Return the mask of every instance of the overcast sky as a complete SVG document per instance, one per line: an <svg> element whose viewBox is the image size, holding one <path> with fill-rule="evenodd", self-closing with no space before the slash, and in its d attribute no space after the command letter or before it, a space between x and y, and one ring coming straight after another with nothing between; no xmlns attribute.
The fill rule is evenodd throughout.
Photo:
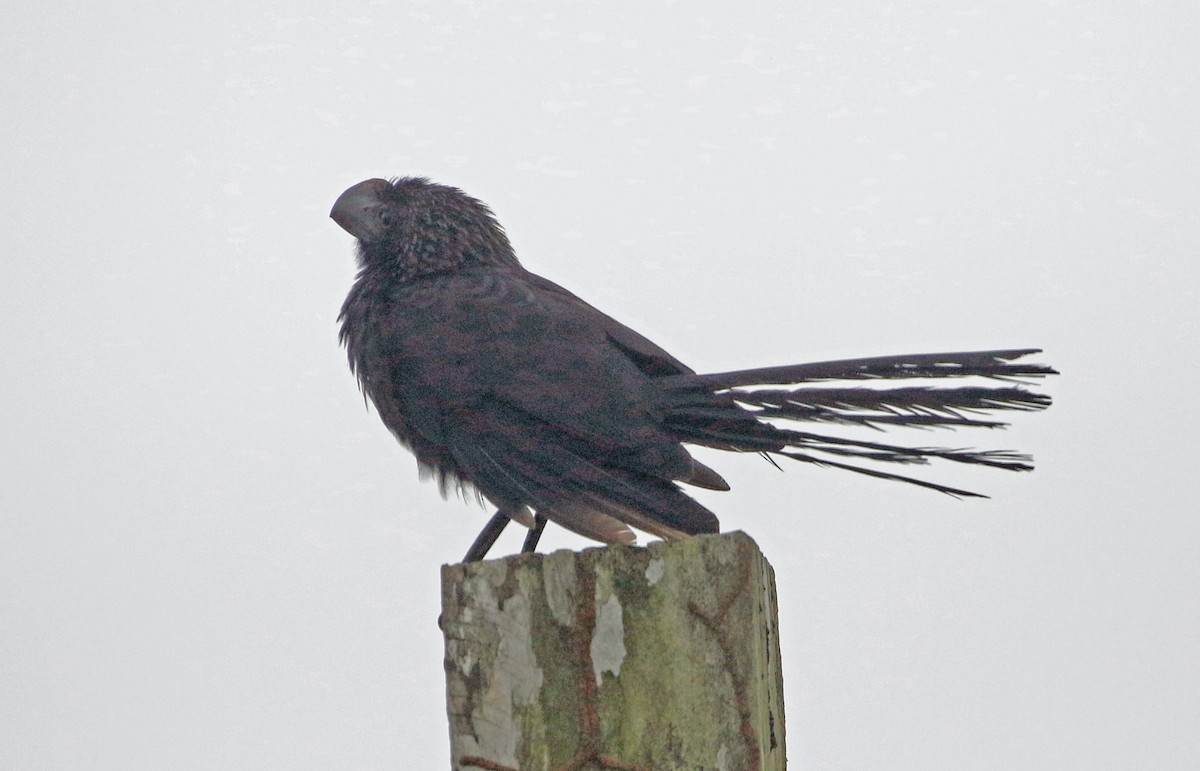
<svg viewBox="0 0 1200 771"><path fill-rule="evenodd" d="M941 468L936 478L993 495L975 502L806 466L778 471L755 457L703 455L735 489L699 495L732 528L755 536L778 573L790 760L814 769L1180 769L1200 767L1200 516L1196 498L1200 108L1200 13L1195 3L1082 2L736 3L637 2L13 3L0 9L0 93L3 105L0 435L0 765L6 769L190 769L447 768L449 757L438 611L440 564L458 560L489 512L439 495L363 403L336 342L335 316L354 275L352 240L326 217L340 191L365 177L421 174L461 187L493 206L527 266L572 289L702 371L886 353L1040 346L1065 375L1047 384L1057 404L1002 433L903 437L912 441L1031 450L1040 463L1033 475ZM544 550L585 544L554 530Z"/></svg>

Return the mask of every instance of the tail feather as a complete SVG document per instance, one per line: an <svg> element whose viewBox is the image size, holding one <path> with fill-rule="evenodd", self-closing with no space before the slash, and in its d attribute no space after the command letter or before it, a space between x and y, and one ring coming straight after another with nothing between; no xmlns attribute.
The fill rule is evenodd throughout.
<svg viewBox="0 0 1200 771"><path fill-rule="evenodd" d="M767 421L812 422L884 429L898 426L920 428L1002 428L1008 425L985 414L995 411L1037 411L1050 406L1051 397L1014 385L975 385L944 388L916 385L896 387L854 387L808 386L804 384L836 381L953 378L969 377L1013 381L1058 374L1049 366L1015 361L1040 349L1006 350L876 357L697 375L678 375L658 379L667 406L665 423L681 441L728 450L780 455L797 461L839 468L878 478L905 482L956 496L985 497L972 492L879 469L845 462L924 465L935 459L1017 471L1032 470L1032 458L1019 452L923 446L913 447L792 430Z"/></svg>
<svg viewBox="0 0 1200 771"><path fill-rule="evenodd" d="M907 379L975 376L998 379L1029 378L1057 374L1054 369L1046 365L1008 362L1041 352L1041 348L931 354L915 354L840 360L698 375L679 375L660 379L663 385L670 386L672 379L685 387L695 380L711 391L758 385L777 385L838 380Z"/></svg>
<svg viewBox="0 0 1200 771"><path fill-rule="evenodd" d="M1015 451L999 450L980 451L969 449L926 447L908 447L806 433L788 431L788 447L800 447L829 454L860 457L878 461L914 464L926 464L932 458L1017 471L1028 471L1033 469L1030 456Z"/></svg>
<svg viewBox="0 0 1200 771"><path fill-rule="evenodd" d="M971 427L1003 427L1005 423L965 414L991 410L1035 411L1050 405L1049 397L1017 387L995 388L982 387L934 388L921 386L889 389L857 388L799 388L791 390L778 389L731 392L739 403L755 410L759 418L774 418L870 426L885 425Z"/></svg>
<svg viewBox="0 0 1200 771"><path fill-rule="evenodd" d="M785 456L798 461L837 468L872 477L893 481L902 482L933 490L956 497L965 497L988 498L989 496L920 479L897 474L890 472L847 464L794 452L783 452Z"/></svg>

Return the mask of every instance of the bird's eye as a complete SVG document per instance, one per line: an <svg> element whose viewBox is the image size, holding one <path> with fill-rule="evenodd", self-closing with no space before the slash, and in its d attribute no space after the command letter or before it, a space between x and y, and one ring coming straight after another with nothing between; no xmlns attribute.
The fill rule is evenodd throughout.
<svg viewBox="0 0 1200 771"><path fill-rule="evenodd" d="M389 211L385 209L380 211L378 216L381 223L386 227L390 227L393 222L394 218L393 214Z"/></svg>

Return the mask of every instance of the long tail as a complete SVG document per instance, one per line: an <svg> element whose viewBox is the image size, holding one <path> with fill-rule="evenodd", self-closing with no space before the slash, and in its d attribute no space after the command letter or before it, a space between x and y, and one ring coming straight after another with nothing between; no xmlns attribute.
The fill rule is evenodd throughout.
<svg viewBox="0 0 1200 771"><path fill-rule="evenodd" d="M766 420L803 421L884 429L896 426L1001 428L1008 425L983 414L1001 410L1036 411L1050 406L1051 397L1014 385L969 385L950 387L911 385L897 387L829 386L831 381L865 381L979 378L1017 383L1058 373L1049 366L1015 361L1041 349L1008 350L892 356L802 364L711 374L670 376L660 379L668 425L682 441L734 451L754 451L814 464L835 467L874 477L905 482L957 496L984 497L980 494L857 463L924 464L936 459L1021 471L1032 470L1032 458L1018 452L907 446L839 437L778 427Z"/></svg>

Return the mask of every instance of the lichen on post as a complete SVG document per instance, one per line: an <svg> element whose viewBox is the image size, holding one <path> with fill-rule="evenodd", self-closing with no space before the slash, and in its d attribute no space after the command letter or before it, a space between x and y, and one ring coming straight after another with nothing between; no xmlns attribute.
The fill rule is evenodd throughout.
<svg viewBox="0 0 1200 771"><path fill-rule="evenodd" d="M754 541L741 532L648 545L518 555L501 560L444 566L442 627L445 635L448 706L453 768L512 771L607 768L629 771L783 769L785 765L784 724L774 576Z"/></svg>

